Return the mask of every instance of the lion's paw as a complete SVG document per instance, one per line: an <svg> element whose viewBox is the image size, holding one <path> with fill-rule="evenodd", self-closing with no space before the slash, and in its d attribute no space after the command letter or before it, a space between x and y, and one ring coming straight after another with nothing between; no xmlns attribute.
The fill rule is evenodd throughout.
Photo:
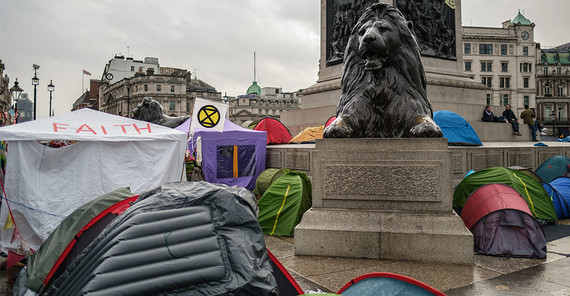
<svg viewBox="0 0 570 296"><path fill-rule="evenodd" d="M350 128L342 118L338 117L340 118L335 119L329 126L324 129L323 136L325 138L347 138L352 136L352 128Z"/></svg>
<svg viewBox="0 0 570 296"><path fill-rule="evenodd" d="M443 136L442 132L440 128L433 119L428 116L420 116L415 119L414 126L410 130L413 137L441 137Z"/></svg>

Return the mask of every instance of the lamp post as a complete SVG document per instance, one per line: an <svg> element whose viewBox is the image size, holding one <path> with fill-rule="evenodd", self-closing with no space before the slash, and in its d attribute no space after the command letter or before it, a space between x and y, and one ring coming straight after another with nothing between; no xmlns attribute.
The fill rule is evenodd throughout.
<svg viewBox="0 0 570 296"><path fill-rule="evenodd" d="M52 93L55 89L55 85L54 87L52 80L50 80L50 84L47 87L47 88L50 93L50 98L49 113L49 117L53 116L52 115Z"/></svg>
<svg viewBox="0 0 570 296"><path fill-rule="evenodd" d="M39 65L35 64L33 64L34 72L34 76L32 79L32 83L34 87L34 97L33 116L33 120L36 120L36 110L37 92L37 85L39 85L39 78L37 78L37 69L41 68L40 67Z"/></svg>
<svg viewBox="0 0 570 296"><path fill-rule="evenodd" d="M12 98L15 104L15 123L19 122L18 121L19 114L18 113L17 104L23 91L24 90L20 87L16 77L14 84L14 85L11 89L10 87L10 92L12 96Z"/></svg>

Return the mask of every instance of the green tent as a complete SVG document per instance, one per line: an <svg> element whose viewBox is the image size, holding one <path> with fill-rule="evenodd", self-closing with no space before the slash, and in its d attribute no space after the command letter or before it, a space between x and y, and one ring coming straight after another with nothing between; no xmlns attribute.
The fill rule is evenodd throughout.
<svg viewBox="0 0 570 296"><path fill-rule="evenodd" d="M512 187L520 193L527 203L534 217L540 219L557 221L556 213L551 199L541 184L526 174L512 169L501 167L493 167L478 171L464 178L462 182L458 184L455 190L453 198L453 207L458 210L462 209L469 195L481 186L488 184L495 183L504 184Z"/></svg>
<svg viewBox="0 0 570 296"><path fill-rule="evenodd" d="M113 206L130 198L136 198L128 188L121 188L89 201L66 217L44 242L35 254L31 256L28 262L28 273L29 275L25 286L34 291L39 292L52 277L64 259L63 257L67 256L71 249L76 243L81 233L90 228L96 219L103 219L106 211L111 210L118 211Z"/></svg>
<svg viewBox="0 0 570 296"><path fill-rule="evenodd" d="M295 225L299 224L303 215L312 206L312 186L310 181L306 174L301 172L286 170L279 178L275 179L267 189L263 193L258 202L259 211L258 220L262 229L265 234L279 236L293 236Z"/></svg>
<svg viewBox="0 0 570 296"><path fill-rule="evenodd" d="M570 172L570 159L567 157L558 155L550 158L545 161L535 170L535 174L541 178L543 182L549 183L556 178L560 176L563 176Z"/></svg>
<svg viewBox="0 0 570 296"><path fill-rule="evenodd" d="M269 168L261 172L256 180L256 185L253 192L256 196L262 196L265 192L271 185L275 181L280 177L285 174L292 170L285 168L281 169L273 168Z"/></svg>

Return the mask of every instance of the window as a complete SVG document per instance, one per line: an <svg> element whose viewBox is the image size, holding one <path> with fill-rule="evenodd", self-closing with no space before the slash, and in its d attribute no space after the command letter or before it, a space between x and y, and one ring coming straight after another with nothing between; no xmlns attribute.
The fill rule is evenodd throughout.
<svg viewBox="0 0 570 296"><path fill-rule="evenodd" d="M548 73L548 67L545 67L543 68L544 74L545 75L549 74Z"/></svg>
<svg viewBox="0 0 570 296"><path fill-rule="evenodd" d="M175 109L176 105L176 102L174 101L170 101L169 104L169 111L173 111L177 109Z"/></svg>
<svg viewBox="0 0 570 296"><path fill-rule="evenodd" d="M510 77L500 77L500 86L498 87L503 88L510 88Z"/></svg>
<svg viewBox="0 0 570 296"><path fill-rule="evenodd" d="M148 85L144 85L144 91L147 92L148 90Z"/></svg>
<svg viewBox="0 0 570 296"><path fill-rule="evenodd" d="M507 55L507 45L503 44L501 46L501 55Z"/></svg>
<svg viewBox="0 0 570 296"><path fill-rule="evenodd" d="M465 71L472 71L471 64L473 62L469 61L465 61Z"/></svg>
<svg viewBox="0 0 570 296"><path fill-rule="evenodd" d="M505 105L509 104L509 95L507 94L503 94L499 97L501 97L501 106L507 106Z"/></svg>
<svg viewBox="0 0 570 296"><path fill-rule="evenodd" d="M490 105L488 106L492 105L492 94L486 94L486 105Z"/></svg>
<svg viewBox="0 0 570 296"><path fill-rule="evenodd" d="M481 71L484 72L491 72L492 70L492 62L481 62Z"/></svg>
<svg viewBox="0 0 570 296"><path fill-rule="evenodd" d="M481 83L485 85L487 88L491 88L492 86L492 77L490 76L482 76L481 79Z"/></svg>
<svg viewBox="0 0 570 296"><path fill-rule="evenodd" d="M557 69L556 70L558 75L561 75L561 67L557 67Z"/></svg>
<svg viewBox="0 0 570 296"><path fill-rule="evenodd" d="M523 54L524 56L528 56L528 52L529 54L528 50L528 46L523 46Z"/></svg>
<svg viewBox="0 0 570 296"><path fill-rule="evenodd" d="M493 54L493 45L491 44L479 44L479 53L482 54L490 55Z"/></svg>
<svg viewBox="0 0 570 296"><path fill-rule="evenodd" d="M161 85L156 85L157 91L157 92L161 92Z"/></svg>
<svg viewBox="0 0 570 296"><path fill-rule="evenodd" d="M549 84L545 84L544 89L544 94L545 96L550 97L551 95L551 89Z"/></svg>
<svg viewBox="0 0 570 296"><path fill-rule="evenodd" d="M565 121L566 121L566 107L562 106L558 106L558 120Z"/></svg>
<svg viewBox="0 0 570 296"><path fill-rule="evenodd" d="M134 72L134 68L136 67L132 66L131 67L131 72Z"/></svg>
<svg viewBox="0 0 570 296"><path fill-rule="evenodd" d="M529 88L529 77L523 77L523 87L525 88Z"/></svg>
<svg viewBox="0 0 570 296"><path fill-rule="evenodd" d="M548 106L546 107L545 105L544 112L544 116L546 121L550 121L552 119L551 114L552 116L552 107Z"/></svg>
<svg viewBox="0 0 570 296"><path fill-rule="evenodd" d="M525 105L529 105L529 96L524 96L523 99L523 104Z"/></svg>
<svg viewBox="0 0 570 296"><path fill-rule="evenodd" d="M502 63L501 64L501 71L504 72L508 72L508 63L504 62Z"/></svg>
<svg viewBox="0 0 570 296"><path fill-rule="evenodd" d="M464 53L467 54L471 54L471 43L464 43Z"/></svg>
<svg viewBox="0 0 570 296"><path fill-rule="evenodd" d="M560 97L564 96L564 88L562 84L559 84L558 87L558 96Z"/></svg>
<svg viewBox="0 0 570 296"><path fill-rule="evenodd" d="M173 85L171 85L171 91L172 93L175 92L175 86Z"/></svg>
<svg viewBox="0 0 570 296"><path fill-rule="evenodd" d="M190 102L186 102L186 112L190 112Z"/></svg>
<svg viewBox="0 0 570 296"><path fill-rule="evenodd" d="M532 72L532 64L530 63L521 63L520 66L520 72Z"/></svg>

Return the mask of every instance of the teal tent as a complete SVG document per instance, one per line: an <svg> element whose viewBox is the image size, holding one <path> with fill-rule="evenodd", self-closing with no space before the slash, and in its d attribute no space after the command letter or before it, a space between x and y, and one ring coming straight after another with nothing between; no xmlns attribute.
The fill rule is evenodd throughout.
<svg viewBox="0 0 570 296"><path fill-rule="evenodd" d="M545 161L535 170L535 174L541 178L543 182L549 183L557 177L566 175L570 170L570 159L567 157L559 155L550 158Z"/></svg>

